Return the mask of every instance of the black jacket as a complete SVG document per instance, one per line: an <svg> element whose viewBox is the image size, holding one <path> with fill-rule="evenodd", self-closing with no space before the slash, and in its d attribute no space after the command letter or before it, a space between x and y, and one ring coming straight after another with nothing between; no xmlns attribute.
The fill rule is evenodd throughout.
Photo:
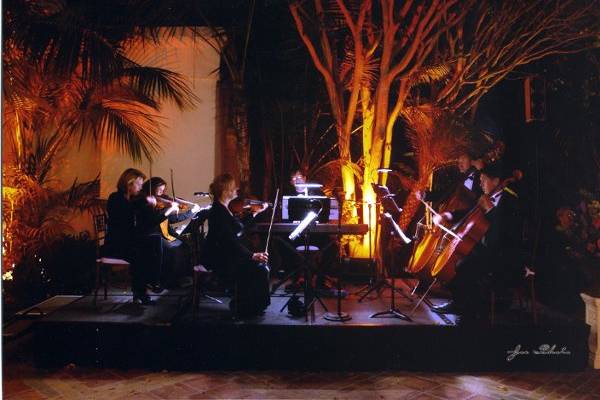
<svg viewBox="0 0 600 400"><path fill-rule="evenodd" d="M209 269L214 269L226 274L233 273L235 266L251 260L253 252L244 245L242 239L244 227L253 221L253 217L251 214L242 220L232 215L224 205L217 201L214 201L210 210L208 221L208 232L205 244L204 262Z"/></svg>
<svg viewBox="0 0 600 400"><path fill-rule="evenodd" d="M136 224L136 218L135 209L139 207L143 199L128 200L123 192L117 191L110 195L107 202L107 224L105 242L104 247L102 251L103 255L121 258L129 258L131 254L131 249L133 244Z"/></svg>
<svg viewBox="0 0 600 400"><path fill-rule="evenodd" d="M425 193L425 200L437 203L446 200L455 193L456 187L458 185L464 186L467 181L472 181L471 187L470 191L476 196L473 197L478 198L483 192L481 188L480 177L480 173L476 168L472 167L464 174L460 174L456 181L456 183L446 188L440 188L440 184L434 184L434 190ZM466 186L465 189L470 190Z"/></svg>
<svg viewBox="0 0 600 400"><path fill-rule="evenodd" d="M504 190L496 207L492 208L485 216L490 225L486 233L472 252L483 257L487 268L492 272L512 278L518 277L523 268L523 242L522 238L523 228L523 219L518 197L512 191ZM453 222L458 222L466 213L457 211L453 216Z"/></svg>

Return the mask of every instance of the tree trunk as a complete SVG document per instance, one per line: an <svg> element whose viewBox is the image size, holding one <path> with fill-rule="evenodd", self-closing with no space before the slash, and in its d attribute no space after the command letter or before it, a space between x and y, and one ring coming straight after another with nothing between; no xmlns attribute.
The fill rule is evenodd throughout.
<svg viewBox="0 0 600 400"><path fill-rule="evenodd" d="M237 136L237 163L240 182L240 190L242 194L248 194L250 187L250 141L248 127L247 105L245 99L245 94L241 84L234 84L232 94L231 122Z"/></svg>
<svg viewBox="0 0 600 400"><path fill-rule="evenodd" d="M263 183L262 198L265 199L269 198L272 194L273 188L277 185L277 180L275 176L274 165L274 161L273 140L271 135L267 134L267 130L263 128L261 132L263 146L264 158L264 166Z"/></svg>

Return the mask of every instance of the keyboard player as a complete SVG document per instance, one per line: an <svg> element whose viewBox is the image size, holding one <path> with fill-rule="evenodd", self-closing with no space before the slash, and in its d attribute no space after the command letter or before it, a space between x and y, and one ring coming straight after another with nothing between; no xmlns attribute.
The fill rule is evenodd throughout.
<svg viewBox="0 0 600 400"><path fill-rule="evenodd" d="M305 244L302 237L298 238L293 241L289 240L287 234L273 236L273 241L271 247L271 263L274 271L283 271L285 281L289 278L290 282L285 287L285 291L294 293L303 289L302 275L299 270L303 263L303 254L295 249ZM337 292L333 290L327 274L331 273L338 259L338 247L334 237L324 234L310 234L309 239L309 245L318 247L320 250L317 258L315 286L321 296L335 296ZM307 183L305 174L301 170L296 170L290 176L290 189L287 194L298 196L323 196L323 191L319 187L307 188L300 186ZM285 282L282 281L275 285L273 290Z"/></svg>

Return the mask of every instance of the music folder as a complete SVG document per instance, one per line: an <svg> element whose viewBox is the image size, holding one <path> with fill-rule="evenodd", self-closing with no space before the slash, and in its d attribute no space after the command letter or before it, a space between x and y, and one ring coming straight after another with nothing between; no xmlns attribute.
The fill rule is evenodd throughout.
<svg viewBox="0 0 600 400"><path fill-rule="evenodd" d="M339 215L337 201L334 199L324 196L282 196L282 220L291 222L296 221L302 221L309 211L320 211L317 221L320 223L326 223L333 219L337 220Z"/></svg>

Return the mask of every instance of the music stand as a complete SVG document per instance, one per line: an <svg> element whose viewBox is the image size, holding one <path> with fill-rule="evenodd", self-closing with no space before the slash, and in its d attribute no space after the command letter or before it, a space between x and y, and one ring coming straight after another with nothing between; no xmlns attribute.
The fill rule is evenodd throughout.
<svg viewBox="0 0 600 400"><path fill-rule="evenodd" d="M317 211L310 211L296 229L287 237L291 240L294 240L303 234L304 239L304 263L301 268L304 274L304 295L305 303L304 312L306 321L308 321L308 314L310 309L313 320L314 320L314 304L317 300L326 312L328 312L327 308L312 286L311 281L312 276L310 272L309 257L309 242L310 226L315 223L322 208ZM279 311L281 312L287 308L291 300L298 291L292 293L292 295Z"/></svg>
<svg viewBox="0 0 600 400"><path fill-rule="evenodd" d="M305 196L308 196L309 190L310 189L320 189L324 186L323 185L318 183L300 183L293 185L296 187L297 193L300 188L302 192L303 191Z"/></svg>
<svg viewBox="0 0 600 400"><path fill-rule="evenodd" d="M383 311L372 314L369 318L384 318L388 317L393 318L397 318L412 322L412 319L408 316L396 309L395 300L395 293L396 289L395 284L395 277L393 273L390 273L390 278L391 282L390 286L391 290L391 295L390 306L388 310ZM391 214L386 212L384 216L390 220L394 229L393 233L397 235L407 244L412 241L409 239L395 222Z"/></svg>
<svg viewBox="0 0 600 400"><path fill-rule="evenodd" d="M364 291L365 293L359 298L358 302L362 302L369 294L375 290L380 294L381 290L388 288L393 291L397 291L407 298L408 298L400 288L397 288L388 282L385 275L385 270L388 270L388 275L392 275L388 269L384 267L384 270L379 277L376 268L374 268L373 276L370 283L356 292L356 296ZM395 204L395 202L387 189L388 187L372 184L376 194L384 199L386 199ZM372 264L372 253L371 246L372 240L369 236L369 259ZM371 209L372 203L367 203L369 207L369 228L371 225ZM383 194L382 189L385 189L387 192ZM396 208L401 211L401 210L396 204ZM371 229L369 229L369 235L371 235ZM378 205L379 203L374 203Z"/></svg>
<svg viewBox="0 0 600 400"><path fill-rule="evenodd" d="M293 221L303 221L310 211L314 211L320 208L316 221L325 223L329 221L330 209L330 199L324 196L302 195L297 196L284 196L282 203L282 210L287 210L282 213L282 219ZM293 270L288 272L277 282L271 287L271 295L275 295L280 286L284 284L288 279L298 277L303 271L303 267L299 266ZM289 241L282 244L289 250L298 254L302 254L301 250L295 249ZM321 184L308 183L295 185L304 188L314 188L321 187ZM284 205L287 198L287 206ZM294 237L301 236L299 234Z"/></svg>

